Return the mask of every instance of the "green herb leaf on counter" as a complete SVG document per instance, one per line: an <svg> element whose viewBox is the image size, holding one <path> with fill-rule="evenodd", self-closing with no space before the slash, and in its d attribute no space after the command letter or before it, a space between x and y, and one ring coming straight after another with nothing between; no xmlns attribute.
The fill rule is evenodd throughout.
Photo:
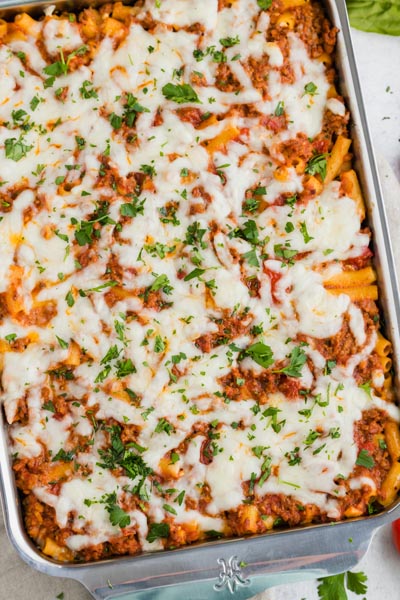
<svg viewBox="0 0 400 600"><path fill-rule="evenodd" d="M367 586L365 583L369 577L362 572L355 573L348 571L347 574L347 585L348 589L358 595L364 595L367 591Z"/></svg>
<svg viewBox="0 0 400 600"><path fill-rule="evenodd" d="M351 591L359 595L365 594L367 590L365 583L367 580L367 576L362 572L355 573L348 571L348 572L319 579L318 594L320 600L348 600L347 591Z"/></svg>
<svg viewBox="0 0 400 600"><path fill-rule="evenodd" d="M347 0L347 6L351 25L355 28L369 32L373 32L390 35L400 35L400 4L398 0Z"/></svg>

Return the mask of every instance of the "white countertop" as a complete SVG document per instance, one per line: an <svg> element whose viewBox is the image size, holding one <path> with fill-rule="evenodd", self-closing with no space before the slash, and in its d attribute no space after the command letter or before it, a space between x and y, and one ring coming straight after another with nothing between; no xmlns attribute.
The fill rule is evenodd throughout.
<svg viewBox="0 0 400 600"><path fill-rule="evenodd" d="M378 156L384 157L400 179L400 38L396 38L353 31L353 37L373 142ZM10 545L4 542L1 549L0 600L29 600L55 600L57 595L64 591L64 600L86 600L90 597L81 586L75 582L58 579L52 579L33 571L22 563ZM372 542L370 550L356 569L365 571L368 576L368 591L366 595L367 600L398 600L400 596L400 555L395 551L391 542L390 527L387 526L379 530ZM256 600L318 600L315 582L276 587L258 596ZM392 239L396 247L396 255L400 257L400 206L398 211L394 200L389 203L389 222L392 226ZM400 188L388 169L381 178L387 195L398 190L398 200L400 205ZM349 600L363 597L349 594ZM400 258L397 268L400 276Z"/></svg>
<svg viewBox="0 0 400 600"><path fill-rule="evenodd" d="M387 36L371 33L366 33L352 29L352 36L366 109L372 138L376 154L385 157L400 180L400 69L400 37Z"/></svg>

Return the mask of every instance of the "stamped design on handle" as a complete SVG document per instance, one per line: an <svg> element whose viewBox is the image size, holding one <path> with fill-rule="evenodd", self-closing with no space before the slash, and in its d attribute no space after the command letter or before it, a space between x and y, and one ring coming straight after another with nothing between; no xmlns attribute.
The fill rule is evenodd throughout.
<svg viewBox="0 0 400 600"><path fill-rule="evenodd" d="M227 560L223 558L219 558L217 562L222 566L219 575L219 580L214 586L214 591L220 591L227 587L231 594L235 593L238 587L242 586L243 587L250 585L250 579L244 579L237 556L232 556Z"/></svg>

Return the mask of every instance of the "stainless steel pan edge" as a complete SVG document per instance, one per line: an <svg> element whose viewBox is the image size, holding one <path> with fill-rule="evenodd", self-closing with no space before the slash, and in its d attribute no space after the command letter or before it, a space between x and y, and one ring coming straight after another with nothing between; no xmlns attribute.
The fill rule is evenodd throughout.
<svg viewBox="0 0 400 600"><path fill-rule="evenodd" d="M400 502L380 514L336 524L313 526L231 541L220 541L183 549L129 558L113 559L96 564L64 565L48 559L39 552L24 531L19 500L12 472L4 416L0 414L0 488L7 531L10 539L22 559L34 568L49 575L72 578L82 582L95 598L105 600L116 598L127 600L174 600L179 593L190 600L220 599L233 597L244 600L269 587L282 583L319 577L344 571L355 566L366 551L375 530L386 522L400 516ZM381 301L384 309L387 333L394 345L394 358L397 374L400 370L400 347L399 328L400 306L395 269L381 191L356 69L345 5L345 0L325 0L326 6L332 21L340 30L338 42L338 63L342 84L341 90L351 111L357 165L367 202L371 225L374 232L378 271L381 287ZM33 0L22 4L17 0L0 1L0 17L11 15L17 10L42 10L53 2ZM60 6L78 7L87 4L100 4L104 2L70 2L63 0L54 4Z"/></svg>

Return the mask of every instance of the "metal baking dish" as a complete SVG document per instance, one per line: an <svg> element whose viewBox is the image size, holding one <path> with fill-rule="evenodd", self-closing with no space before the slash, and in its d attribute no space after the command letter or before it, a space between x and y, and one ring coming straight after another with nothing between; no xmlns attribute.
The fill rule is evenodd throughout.
<svg viewBox="0 0 400 600"><path fill-rule="evenodd" d="M248 598L269 587L283 583L326 576L347 570L357 564L367 549L376 529L385 523L400 516L400 500L391 507L378 514L333 524L315 525L251 537L205 543L181 549L127 558L118 558L90 564L62 564L45 557L35 546L24 531L20 502L12 471L5 418L0 410L0 488L7 531L10 539L21 558L34 568L49 575L71 578L79 581L99 600L118 598L126 600L173 600L179 595L190 600L221 599L234 596L239 599ZM352 135L357 169L360 176L369 214L369 220L374 236L374 247L380 287L380 299L385 318L386 334L393 343L395 371L400 373L400 338L399 334L400 304L397 288L396 275L381 191L357 74L345 4L345 0L326 0L325 5L331 20L340 30L337 48L337 64L341 81L341 91L352 113ZM48 5L54 4L59 8L75 9L87 5L98 5L104 2L37 1L33 0L21 4L16 0L0 0L0 18L9 18L21 10L38 14ZM399 389L398 377L395 388Z"/></svg>

